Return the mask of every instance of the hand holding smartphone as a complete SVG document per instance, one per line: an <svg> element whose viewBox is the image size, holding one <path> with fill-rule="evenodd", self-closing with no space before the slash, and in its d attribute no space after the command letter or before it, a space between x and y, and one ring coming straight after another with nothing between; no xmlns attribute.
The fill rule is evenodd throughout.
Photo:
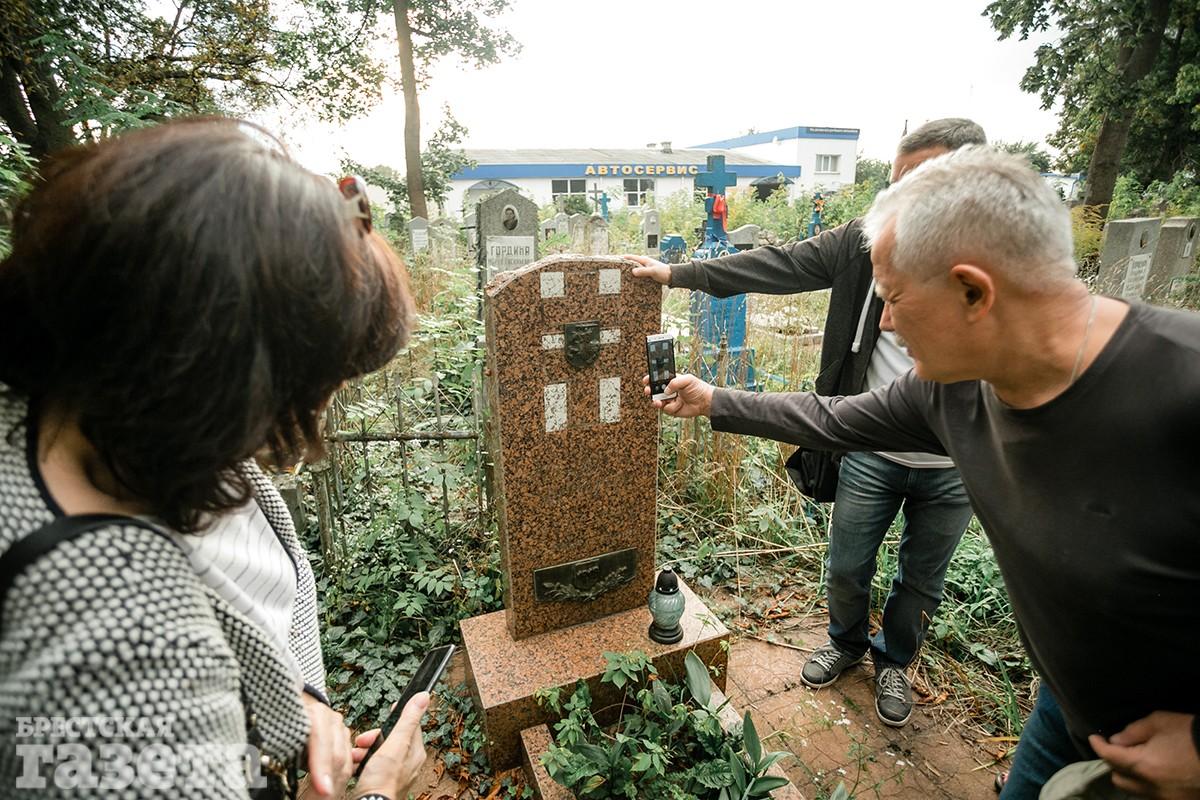
<svg viewBox="0 0 1200 800"><path fill-rule="evenodd" d="M455 645L444 645L428 652L411 680L404 690L381 727L380 733L359 764L354 777L360 777L369 760L395 728L407 703L417 694L423 691L432 692L444 671L455 649Z"/></svg>
<svg viewBox="0 0 1200 800"><path fill-rule="evenodd" d="M667 390L668 383L676 376L676 370L674 354L674 337L669 334L654 334L647 336L646 342L648 369L652 400L658 400L663 401L675 398L676 394Z"/></svg>

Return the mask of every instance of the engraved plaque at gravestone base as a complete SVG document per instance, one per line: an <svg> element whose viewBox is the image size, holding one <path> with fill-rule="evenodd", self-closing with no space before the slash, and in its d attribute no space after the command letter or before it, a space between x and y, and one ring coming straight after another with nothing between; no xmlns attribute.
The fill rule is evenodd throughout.
<svg viewBox="0 0 1200 800"><path fill-rule="evenodd" d="M538 253L537 244L539 226L536 205L515 190L510 189L488 196L479 202L475 215L478 234L480 263L486 270L485 282L498 273L519 268L536 261Z"/></svg>
<svg viewBox="0 0 1200 800"><path fill-rule="evenodd" d="M412 251L416 253L424 252L429 247L429 225L427 220L421 217L415 217L408 222Z"/></svg>
<svg viewBox="0 0 1200 800"><path fill-rule="evenodd" d="M1167 218L1161 226L1148 280L1146 298L1152 302L1172 301L1184 299L1188 276L1193 274L1197 260L1197 252L1200 248L1200 218L1192 217Z"/></svg>
<svg viewBox="0 0 1200 800"><path fill-rule="evenodd" d="M1161 222L1161 218L1135 218L1109 222L1105 228L1105 242L1102 250L1097 288L1100 293L1131 300L1139 300L1145 297L1146 288Z"/></svg>
<svg viewBox="0 0 1200 800"><path fill-rule="evenodd" d="M503 568L508 578L505 597L508 629L516 640L644 605L654 574L657 413L642 395L646 336L659 330L662 289L651 281L633 279L629 271L635 264L620 259L563 256L496 277L486 288L488 391L493 418L489 427L490 448L497 467L497 505Z"/></svg>

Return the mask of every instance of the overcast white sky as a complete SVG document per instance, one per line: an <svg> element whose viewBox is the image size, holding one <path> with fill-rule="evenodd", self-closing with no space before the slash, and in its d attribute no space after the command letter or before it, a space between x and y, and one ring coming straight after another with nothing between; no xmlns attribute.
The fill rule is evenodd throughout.
<svg viewBox="0 0 1200 800"><path fill-rule="evenodd" d="M1038 98L1018 89L1022 73L1032 62L1035 42L999 41L982 12L987 0L840 0L823 2L776 0L601 0L513 0L511 9L498 20L524 47L517 57L479 71L466 70L452 57L440 62L421 100L424 138L437 128L444 102L468 129L467 148L595 147L636 148L667 139L679 148L759 130L805 125L860 128L860 155L889 160L907 118L910 130L925 120L945 116L969 116L982 124L992 140L1044 140L1055 128L1055 114L1040 109ZM391 89L372 114L340 127L271 119L306 165L319 172L336 172L339 158L346 154L363 163L403 166L403 100Z"/></svg>

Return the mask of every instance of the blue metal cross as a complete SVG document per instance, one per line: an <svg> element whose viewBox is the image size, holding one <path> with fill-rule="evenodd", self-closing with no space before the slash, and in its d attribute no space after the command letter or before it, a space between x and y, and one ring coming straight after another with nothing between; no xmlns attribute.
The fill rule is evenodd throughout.
<svg viewBox="0 0 1200 800"><path fill-rule="evenodd" d="M726 189L736 185L738 176L725 170L725 156L721 155L714 156L710 155L707 159L707 172L698 174L694 180L696 186L708 189L712 194L724 195Z"/></svg>

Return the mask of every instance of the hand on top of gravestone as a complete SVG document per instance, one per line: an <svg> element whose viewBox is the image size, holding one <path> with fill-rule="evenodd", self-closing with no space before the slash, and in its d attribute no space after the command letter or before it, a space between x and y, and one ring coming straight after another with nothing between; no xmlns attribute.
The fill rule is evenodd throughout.
<svg viewBox="0 0 1200 800"><path fill-rule="evenodd" d="M630 273L635 277L644 277L649 278L663 285L669 285L671 273L669 265L646 256L640 255L622 255L623 258L636 262L643 266L635 267Z"/></svg>
<svg viewBox="0 0 1200 800"><path fill-rule="evenodd" d="M653 405L668 415L680 418L691 418L699 416L709 416L714 387L691 374L679 374L668 383L667 392L676 394L674 398L665 400L652 400ZM649 375L643 376L644 394L650 397Z"/></svg>

